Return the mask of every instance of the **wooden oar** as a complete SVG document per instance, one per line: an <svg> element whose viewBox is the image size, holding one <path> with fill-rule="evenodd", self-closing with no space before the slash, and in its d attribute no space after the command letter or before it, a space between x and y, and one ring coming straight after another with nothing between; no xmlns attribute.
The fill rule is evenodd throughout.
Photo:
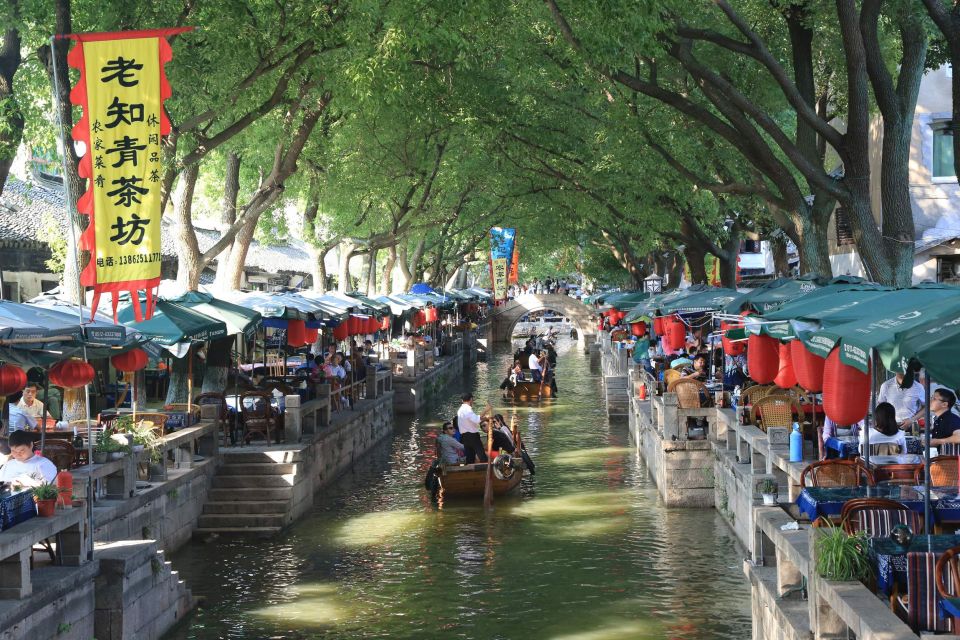
<svg viewBox="0 0 960 640"><path fill-rule="evenodd" d="M493 504L493 471L492 448L493 444L492 427L493 420L491 414L488 418L487 436L488 434L487 453L487 466L485 480L485 485L483 502L484 508L492 508ZM488 403L488 408L492 415L492 409Z"/></svg>

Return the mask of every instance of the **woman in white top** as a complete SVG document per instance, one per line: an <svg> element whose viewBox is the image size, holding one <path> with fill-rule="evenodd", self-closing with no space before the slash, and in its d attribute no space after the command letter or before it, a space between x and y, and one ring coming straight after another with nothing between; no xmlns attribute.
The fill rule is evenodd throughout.
<svg viewBox="0 0 960 640"><path fill-rule="evenodd" d="M893 444L899 446L899 455L907 454L907 446L904 432L900 430L893 405L887 402L882 402L877 405L874 411L874 426L869 429L869 443L871 447L878 444ZM865 454L865 438L866 430L861 430L860 445L861 454Z"/></svg>

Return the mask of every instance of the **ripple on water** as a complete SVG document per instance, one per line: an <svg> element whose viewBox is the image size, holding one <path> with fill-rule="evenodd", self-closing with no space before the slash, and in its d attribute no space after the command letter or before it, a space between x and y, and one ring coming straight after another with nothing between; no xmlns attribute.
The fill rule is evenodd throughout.
<svg viewBox="0 0 960 640"><path fill-rule="evenodd" d="M507 419L515 417L537 466L537 476L524 479L517 495L497 499L494 511L486 513L473 502L456 502L437 510L423 493L422 478L438 425L456 410L458 389L450 388L450 399L422 418L399 421L393 435L355 465L348 476L328 487L312 513L279 539L259 542L222 540L209 544L190 544L172 559L195 594L206 598L202 609L169 636L176 639L251 638L302 640L309 638L522 638L558 640L599 640L628 638L721 639L739 640L750 636L750 591L738 567L743 553L713 510L664 510L624 427L607 424L597 380L574 342L560 353L560 399L542 406L501 408ZM493 398L510 356L502 352L463 383L480 399Z"/></svg>

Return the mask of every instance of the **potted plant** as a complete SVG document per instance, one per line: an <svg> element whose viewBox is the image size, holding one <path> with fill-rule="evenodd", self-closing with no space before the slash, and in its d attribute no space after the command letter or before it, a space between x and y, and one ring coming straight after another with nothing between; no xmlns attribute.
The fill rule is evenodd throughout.
<svg viewBox="0 0 960 640"><path fill-rule="evenodd" d="M59 489L55 484L49 483L44 483L32 488L34 500L37 506L37 514L41 517L52 517L55 511L56 501L59 495Z"/></svg>
<svg viewBox="0 0 960 640"><path fill-rule="evenodd" d="M106 442L110 440L109 436L102 433L98 435L96 444L93 450L93 463L98 464L104 464L108 459L109 453L106 448Z"/></svg>
<svg viewBox="0 0 960 640"><path fill-rule="evenodd" d="M133 436L133 451L137 452L146 450L149 454L151 464L158 464L162 459L162 454L161 449L162 439L155 429L154 424L141 421L131 426L130 431Z"/></svg>
<svg viewBox="0 0 960 640"><path fill-rule="evenodd" d="M767 478L757 483L757 490L762 496L764 505L769 506L777 506L778 485L776 481L771 478Z"/></svg>
<svg viewBox="0 0 960 640"><path fill-rule="evenodd" d="M120 459L130 451L129 446L122 443L110 436L104 434L97 443L97 450L106 454L106 458L110 460L115 460Z"/></svg>
<svg viewBox="0 0 960 640"><path fill-rule="evenodd" d="M815 544L817 573L825 579L837 581L861 581L869 577L871 568L867 555L867 537L864 531L850 536L840 527L827 522L819 530Z"/></svg>

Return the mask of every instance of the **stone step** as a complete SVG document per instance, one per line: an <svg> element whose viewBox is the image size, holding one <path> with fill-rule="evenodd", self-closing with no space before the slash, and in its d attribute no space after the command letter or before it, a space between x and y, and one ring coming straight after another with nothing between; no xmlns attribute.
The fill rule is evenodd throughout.
<svg viewBox="0 0 960 640"><path fill-rule="evenodd" d="M221 475L219 474L213 477L213 488L285 488L292 487L295 482L294 474L245 476L243 475Z"/></svg>
<svg viewBox="0 0 960 640"><path fill-rule="evenodd" d="M286 507L288 501L266 500L268 501L226 501L222 502L212 501L205 503L203 513L204 515L221 514L266 515L284 515Z"/></svg>
<svg viewBox="0 0 960 640"><path fill-rule="evenodd" d="M209 528L215 529L220 528L237 529L271 527L283 527L285 514L204 514L199 517L198 528L202 529Z"/></svg>
<svg viewBox="0 0 960 640"><path fill-rule="evenodd" d="M213 502L221 502L236 501L240 502L251 501L285 501L291 499L293 495L293 487L277 488L269 488L259 487L257 488L219 488L211 489L208 494L208 499Z"/></svg>
<svg viewBox="0 0 960 640"><path fill-rule="evenodd" d="M248 463L234 463L229 461L217 470L217 476L239 475L244 476L252 476L296 474L298 465L295 463L276 463L270 462Z"/></svg>
<svg viewBox="0 0 960 640"><path fill-rule="evenodd" d="M193 538L201 540L206 540L220 536L238 536L260 538L270 538L279 533L283 527L250 527L244 528L220 527L211 527L209 528L198 528L193 531Z"/></svg>
<svg viewBox="0 0 960 640"><path fill-rule="evenodd" d="M229 446L219 450L223 458L225 464L244 463L287 463L298 462L303 459L303 449L287 450L245 451L232 451Z"/></svg>

